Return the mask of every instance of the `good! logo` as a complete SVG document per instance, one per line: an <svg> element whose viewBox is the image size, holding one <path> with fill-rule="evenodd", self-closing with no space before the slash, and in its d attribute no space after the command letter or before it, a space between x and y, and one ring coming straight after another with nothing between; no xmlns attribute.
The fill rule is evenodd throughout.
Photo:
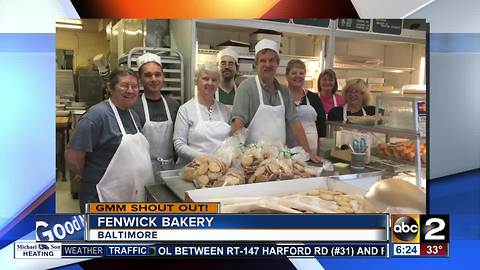
<svg viewBox="0 0 480 270"><path fill-rule="evenodd" d="M39 215L39 219L37 219L36 224L36 241L48 241L71 240L83 240L83 231L85 227L85 221L83 215Z"/></svg>

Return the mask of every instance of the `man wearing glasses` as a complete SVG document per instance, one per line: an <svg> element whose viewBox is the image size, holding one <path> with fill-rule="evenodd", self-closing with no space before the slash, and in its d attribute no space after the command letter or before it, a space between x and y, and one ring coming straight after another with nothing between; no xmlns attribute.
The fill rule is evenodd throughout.
<svg viewBox="0 0 480 270"><path fill-rule="evenodd" d="M222 50L217 54L217 63L221 74L220 83L218 90L215 95L217 100L231 108L234 100L236 88L235 79L239 68L238 59L238 54L232 49L229 47Z"/></svg>
<svg viewBox="0 0 480 270"><path fill-rule="evenodd" d="M80 209L84 212L84 204L88 202L139 202L145 200L145 185L153 184L154 177L150 160L148 141L140 131L141 127L140 120L137 114L131 109L137 100L139 92L138 78L135 72L128 69L121 68L111 72L107 87L111 95L109 99L92 106L79 120L76 128L65 153L66 162L75 175L71 181L80 181L79 197L80 201Z"/></svg>

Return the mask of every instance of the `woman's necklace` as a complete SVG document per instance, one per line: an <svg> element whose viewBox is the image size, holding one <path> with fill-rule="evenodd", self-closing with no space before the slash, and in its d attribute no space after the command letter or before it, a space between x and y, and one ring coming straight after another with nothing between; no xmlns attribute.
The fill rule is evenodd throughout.
<svg viewBox="0 0 480 270"><path fill-rule="evenodd" d="M209 119L210 121L213 120L213 114L215 107L215 103L213 104L210 106L209 105L208 111L209 115Z"/></svg>
<svg viewBox="0 0 480 270"><path fill-rule="evenodd" d="M300 106L305 95L305 91L302 89L303 90L299 93L295 92L294 95L294 103L296 106Z"/></svg>

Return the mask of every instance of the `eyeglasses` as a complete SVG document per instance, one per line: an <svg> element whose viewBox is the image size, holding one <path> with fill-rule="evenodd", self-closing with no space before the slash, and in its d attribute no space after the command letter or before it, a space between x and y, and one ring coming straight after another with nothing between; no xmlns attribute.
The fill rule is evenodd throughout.
<svg viewBox="0 0 480 270"><path fill-rule="evenodd" d="M122 91L126 91L130 88L132 88L134 90L138 90L139 88L140 87L136 84L119 84L118 86Z"/></svg>
<svg viewBox="0 0 480 270"><path fill-rule="evenodd" d="M230 62L225 61L221 61L220 64L221 67L226 67L226 66L230 67L234 67L235 66L235 62L232 62L228 61Z"/></svg>

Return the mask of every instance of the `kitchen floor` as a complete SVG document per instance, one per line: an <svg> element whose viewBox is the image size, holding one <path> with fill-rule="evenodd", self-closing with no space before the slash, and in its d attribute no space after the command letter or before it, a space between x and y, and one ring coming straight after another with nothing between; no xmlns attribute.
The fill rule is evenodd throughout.
<svg viewBox="0 0 480 270"><path fill-rule="evenodd" d="M79 201L77 197L77 199L73 199L71 193L70 182L69 177L67 172L67 181L62 181L61 174L59 171L59 177L57 177L56 188L56 213L80 213L79 205Z"/></svg>

